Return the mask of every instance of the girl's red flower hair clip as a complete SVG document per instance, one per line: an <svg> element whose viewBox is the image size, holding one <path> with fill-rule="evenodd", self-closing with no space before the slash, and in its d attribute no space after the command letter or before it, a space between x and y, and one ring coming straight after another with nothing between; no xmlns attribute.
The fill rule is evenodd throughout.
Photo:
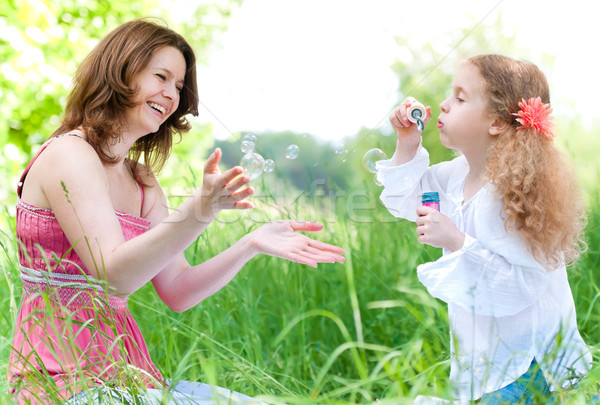
<svg viewBox="0 0 600 405"><path fill-rule="evenodd" d="M522 125L516 129L531 128L544 138L550 141L552 141L555 135L554 129L555 125L552 121L552 109L549 104L543 104L540 97L532 98L526 101L525 99L518 103L521 110L512 115L519 117L515 119Z"/></svg>

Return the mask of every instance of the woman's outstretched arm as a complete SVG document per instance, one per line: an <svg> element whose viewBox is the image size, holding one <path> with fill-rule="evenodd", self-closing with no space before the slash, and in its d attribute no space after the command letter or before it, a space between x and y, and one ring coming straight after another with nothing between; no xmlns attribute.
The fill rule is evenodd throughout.
<svg viewBox="0 0 600 405"><path fill-rule="evenodd" d="M163 301L172 309L176 311L185 311L219 290L227 284L250 259L261 253L316 267L319 262L343 262L343 249L336 246L315 240L298 232L301 231L313 232L323 229L322 224L313 222L301 222L289 220L282 220L269 223L244 236L229 248L218 255L198 265L190 267L185 258L181 255L155 277L153 281L156 290Z"/></svg>
<svg viewBox="0 0 600 405"><path fill-rule="evenodd" d="M239 176L243 170L237 166L221 174L217 166L222 152L218 149L209 158L205 166L204 180L202 187L162 221L147 232L126 242L125 240L110 195L120 190L110 190L105 171L96 153L89 144L75 137L66 137L51 143L36 163L38 172L43 172L40 183L43 192L63 231L86 267L93 276L107 281L114 289L113 293L126 295L132 293L151 280L189 246L212 221L222 209L243 209L252 207L251 203L242 201L254 191L249 187L243 188L249 181L248 176Z"/></svg>

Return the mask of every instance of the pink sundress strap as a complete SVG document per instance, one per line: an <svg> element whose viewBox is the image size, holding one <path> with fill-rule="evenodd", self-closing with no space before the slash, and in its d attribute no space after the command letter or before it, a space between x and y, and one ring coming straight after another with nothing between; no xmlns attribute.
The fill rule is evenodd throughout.
<svg viewBox="0 0 600 405"><path fill-rule="evenodd" d="M22 190L25 179L31 167L38 157L48 146L51 142L59 137L66 135L75 136L81 138L81 136L77 134L73 133L67 133L69 134L60 135L56 137L53 137L49 139L42 145L40 149L31 160L26 167L21 176L17 185L17 194L20 199Z"/></svg>
<svg viewBox="0 0 600 405"><path fill-rule="evenodd" d="M141 205L140 203L141 210L143 210L144 202L144 192L143 183L140 175L136 171L135 176L140 190L141 200Z"/></svg>

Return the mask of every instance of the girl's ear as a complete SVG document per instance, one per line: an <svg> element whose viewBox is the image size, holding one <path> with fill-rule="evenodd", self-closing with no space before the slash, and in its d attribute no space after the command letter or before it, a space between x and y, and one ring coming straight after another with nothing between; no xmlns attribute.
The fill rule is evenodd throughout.
<svg viewBox="0 0 600 405"><path fill-rule="evenodd" d="M500 119L501 118L496 118L490 125L489 130L489 134L493 136L496 136L502 133L508 129L510 125L511 124L507 122Z"/></svg>

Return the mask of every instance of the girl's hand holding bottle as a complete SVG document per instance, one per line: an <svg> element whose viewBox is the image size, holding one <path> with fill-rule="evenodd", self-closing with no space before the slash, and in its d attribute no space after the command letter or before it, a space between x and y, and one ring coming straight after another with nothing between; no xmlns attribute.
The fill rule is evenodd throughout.
<svg viewBox="0 0 600 405"><path fill-rule="evenodd" d="M465 238L465 234L460 231L451 219L434 208L427 206L418 206L417 211L418 218L416 220L417 227L416 231L419 236L418 241L423 244L427 244L436 247L446 249L453 252L462 248Z"/></svg>

